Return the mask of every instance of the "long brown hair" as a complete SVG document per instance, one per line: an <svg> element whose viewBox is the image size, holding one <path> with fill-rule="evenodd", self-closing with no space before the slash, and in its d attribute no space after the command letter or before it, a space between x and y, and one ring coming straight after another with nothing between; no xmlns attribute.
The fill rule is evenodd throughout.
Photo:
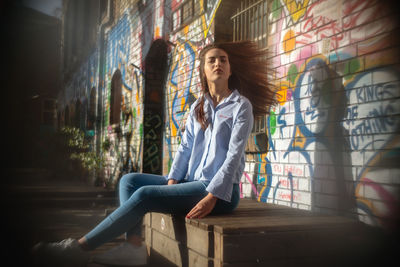
<svg viewBox="0 0 400 267"><path fill-rule="evenodd" d="M240 94L248 98L252 104L253 108L253 115L256 117L265 115L269 113L270 106L276 103L274 86L269 81L271 74L267 60L268 53L266 49L260 49L256 43L251 41L240 41L236 42L230 42L216 43L208 45L202 49L199 55L200 63L199 69L201 86L202 93L199 102L195 108L196 119L201 125L204 130L207 128L208 124L204 111L204 104L205 100L204 95L209 92L208 84L204 70L205 60L205 56L208 51L212 49L217 48L224 50L228 55L230 65L232 74L228 81L228 86L230 90L237 89Z"/></svg>

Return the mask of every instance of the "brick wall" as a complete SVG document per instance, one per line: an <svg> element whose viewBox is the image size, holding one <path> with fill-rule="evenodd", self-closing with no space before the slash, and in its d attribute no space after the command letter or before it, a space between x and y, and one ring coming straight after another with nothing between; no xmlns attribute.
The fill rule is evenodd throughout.
<svg viewBox="0 0 400 267"><path fill-rule="evenodd" d="M356 217L367 223L391 227L398 220L399 184L400 171L398 167L400 138L399 133L400 92L399 87L399 30L397 21L398 13L388 1L330 1L285 1L273 0L270 6L270 25L269 48L273 55L271 61L276 73L275 83L279 89L279 104L271 110L268 132L269 138L269 153L249 158L242 181L243 196L255 196L261 201L286 205L297 208L333 213L337 212Z"/></svg>
<svg viewBox="0 0 400 267"><path fill-rule="evenodd" d="M386 1L330 0L318 1L270 0L269 5L269 27L268 46L271 52L271 64L276 73L274 81L278 89L279 104L271 109L271 114L267 118L268 151L263 154L248 154L245 170L241 181L242 197L254 198L260 201L286 205L296 208L349 215L371 224L390 227L398 218L399 186L399 170L397 164L399 157L399 121L400 97L399 82L400 78L398 40L399 33L396 10ZM115 21L108 30L106 36L105 66L99 66L95 59L100 57L98 50L66 87L64 99L75 99L77 94L89 97L88 90L77 90L80 79L90 81L92 86L98 87L103 100L102 106L104 123L101 139L111 141L111 149L105 153L108 159L105 174L105 179L113 185L124 172L141 170L142 154L151 152L143 150L143 122L145 81L143 72L145 59L154 41L161 38L169 44L169 60L164 92L165 111L164 116L162 167L163 174L167 174L180 140L181 132L189 107L199 95L198 63L195 59L198 52L205 44L218 40L228 40L226 26L219 27L232 13L235 8L231 1L208 0L206 9L202 1L195 1L195 15L181 22L183 0L156 0L151 1L115 1ZM117 68L122 74L122 105L119 124L113 126L109 121L111 101L111 80ZM95 70L104 68L104 84L98 84L100 72Z"/></svg>
<svg viewBox="0 0 400 267"><path fill-rule="evenodd" d="M107 34L107 44L105 74L105 84L103 89L104 105L103 109L105 121L103 138L111 141L111 149L107 153L107 166L105 170L105 177L112 184L118 181L122 174L131 171L141 171L142 157L154 152L153 148L146 152L143 137L143 123L145 79L144 74L145 60L151 46L155 40L161 38L169 41L169 65L167 73L164 96L164 101L166 108L164 116L164 130L162 140L164 144L162 158L158 159L163 168L162 173L167 173L180 140L181 132L186 113L191 105L199 95L198 64L195 60L198 50L207 43L213 41L213 34L212 23L216 12L221 1L208 1L208 7L206 13L200 12L204 9L202 1L195 1L195 14L181 23L182 12L178 11L182 6L183 1L168 1L156 0L154 1L116 1L115 6L115 22ZM117 125L109 123L111 100L111 79L117 68L121 71L123 78L123 104L132 114L127 116L121 111L121 122Z"/></svg>

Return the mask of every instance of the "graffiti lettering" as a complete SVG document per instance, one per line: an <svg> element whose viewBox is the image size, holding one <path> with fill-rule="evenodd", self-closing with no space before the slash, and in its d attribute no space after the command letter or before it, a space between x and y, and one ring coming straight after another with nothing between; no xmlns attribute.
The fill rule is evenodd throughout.
<svg viewBox="0 0 400 267"><path fill-rule="evenodd" d="M145 160L148 160L157 154L159 150L156 144L153 143L144 153L144 156Z"/></svg>
<svg viewBox="0 0 400 267"><path fill-rule="evenodd" d="M285 165L284 170L284 175L288 175L290 173L296 176L302 176L303 174L303 169L295 165Z"/></svg>
<svg viewBox="0 0 400 267"><path fill-rule="evenodd" d="M148 127L157 128L161 126L161 119L159 115L153 115L149 117L146 117L145 123L145 127Z"/></svg>
<svg viewBox="0 0 400 267"><path fill-rule="evenodd" d="M161 139L160 135L156 133L161 133L162 121L160 115L156 114L150 114L145 115L144 124L144 141L145 147L143 153L143 172L157 173L160 171L161 165L160 145Z"/></svg>
<svg viewBox="0 0 400 267"><path fill-rule="evenodd" d="M347 110L347 115L348 121L347 119L346 124L348 124L353 120L358 117L358 106L351 106L353 107L348 107Z"/></svg>
<svg viewBox="0 0 400 267"><path fill-rule="evenodd" d="M159 170L160 166L160 161L159 157L157 157L147 160L145 160L145 162L143 166L150 169L151 170Z"/></svg>
<svg viewBox="0 0 400 267"><path fill-rule="evenodd" d="M383 100L388 98L395 97L395 96L392 91L397 86L393 83L378 83L380 84L368 85L364 85L363 87L356 89L356 96L359 103L362 102L367 102L379 100Z"/></svg>
<svg viewBox="0 0 400 267"><path fill-rule="evenodd" d="M395 125L395 118L388 116L393 113L394 109L392 106L388 106L384 107L380 106L378 110L376 108L369 112L370 117L361 121L362 122L351 130L351 140L352 148L356 150L360 149L363 150L371 144L370 142L360 148L360 143L362 143L369 138L368 135L383 133L387 132L389 127Z"/></svg>
<svg viewBox="0 0 400 267"><path fill-rule="evenodd" d="M285 178L281 179L280 180L280 185L285 188L296 189L297 191L298 187L298 182L292 178L284 179Z"/></svg>

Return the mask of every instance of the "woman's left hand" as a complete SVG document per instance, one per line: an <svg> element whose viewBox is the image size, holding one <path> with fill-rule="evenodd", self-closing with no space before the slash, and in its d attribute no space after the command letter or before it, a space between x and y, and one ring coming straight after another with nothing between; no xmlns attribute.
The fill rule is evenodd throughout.
<svg viewBox="0 0 400 267"><path fill-rule="evenodd" d="M210 213L213 209L217 201L217 197L213 196L210 192L208 195L198 202L186 216L188 218L195 218L199 219L204 217Z"/></svg>

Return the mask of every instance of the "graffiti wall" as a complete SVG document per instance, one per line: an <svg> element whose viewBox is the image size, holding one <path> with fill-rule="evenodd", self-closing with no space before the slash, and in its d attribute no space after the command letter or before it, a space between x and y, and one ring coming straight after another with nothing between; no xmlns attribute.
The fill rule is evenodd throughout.
<svg viewBox="0 0 400 267"><path fill-rule="evenodd" d="M275 82L278 87L279 106L272 108L268 121L269 151L246 165L246 172L242 179L242 192L244 196L256 196L259 201L282 204L297 208L350 215L373 225L389 226L398 220L399 202L399 161L400 95L399 40L392 37L398 35L397 18L385 1L305 1L293 1L273 0L270 6L270 25L269 48L272 52L271 62L276 72Z"/></svg>
<svg viewBox="0 0 400 267"><path fill-rule="evenodd" d="M120 3L120 7L124 7L115 24L109 31L107 40L106 71L104 94L104 115L106 127L104 132L105 140L110 140L111 148L107 153L108 158L105 176L111 180L116 181L125 172L141 170L142 155L146 156L153 151L143 151L144 107L145 73L145 59L154 41L161 38L169 42L169 55L167 75L165 79L165 89L164 96L165 112L163 137L163 155L162 159L163 173L167 173L180 140L186 116L190 106L198 96L199 91L198 64L196 57L199 49L208 43L213 41L212 23L221 0L205 1L200 0L193 1L194 9L191 23L181 23L183 1L163 0L155 0L153 1L138 1L134 4ZM111 83L112 77L116 70L122 71L122 101L121 120L118 125L114 125L107 121L110 117L111 99ZM172 21L179 21L172 30L171 28Z"/></svg>
<svg viewBox="0 0 400 267"><path fill-rule="evenodd" d="M211 28L212 23L221 0L217 0L211 1L209 0L206 7L204 1L194 1L196 11L197 9L201 15L190 24L185 26L180 30L170 36L170 41L175 44L170 56L170 65L169 72L166 84L166 117L163 166L165 175L167 174L171 166L174 154L179 145L190 106L199 96L200 86L197 55L199 50L207 44L213 41L214 37ZM181 14L177 9L181 1L172 1L171 7L172 17L174 21L178 21ZM179 25L174 26L179 30Z"/></svg>
<svg viewBox="0 0 400 267"><path fill-rule="evenodd" d="M240 186L242 197L254 198L258 201L285 205L295 208L348 215L370 224L391 227L399 217L399 198L400 106L399 30L396 11L386 1L368 0L270 0L268 4L269 35L268 44L279 104L271 108L267 121L266 133L268 137L266 153L247 154L247 162ZM163 122L162 144L162 172L167 175L182 135L189 107L199 95L200 89L197 54L201 48L214 41L218 26L213 23L224 1L220 0L158 0L144 1L117 1L114 21L106 30L105 55L100 55L98 50L76 72L60 95L60 111L68 113L69 120L76 118L77 102L82 110L89 105L90 90L95 87L100 95L102 113L98 114L102 127L101 133L96 133L102 143L110 144L109 149L103 151L107 159L104 176L112 185L126 172L142 170L142 157L152 151L143 151L144 133L144 101L146 87L145 62L152 45L160 38L168 47L168 59L164 90L164 118L147 124L154 128ZM117 111L117 120L111 120L114 97L120 93L121 103ZM112 83L115 73L121 73L121 85L116 93ZM103 67L97 59L105 57Z"/></svg>

